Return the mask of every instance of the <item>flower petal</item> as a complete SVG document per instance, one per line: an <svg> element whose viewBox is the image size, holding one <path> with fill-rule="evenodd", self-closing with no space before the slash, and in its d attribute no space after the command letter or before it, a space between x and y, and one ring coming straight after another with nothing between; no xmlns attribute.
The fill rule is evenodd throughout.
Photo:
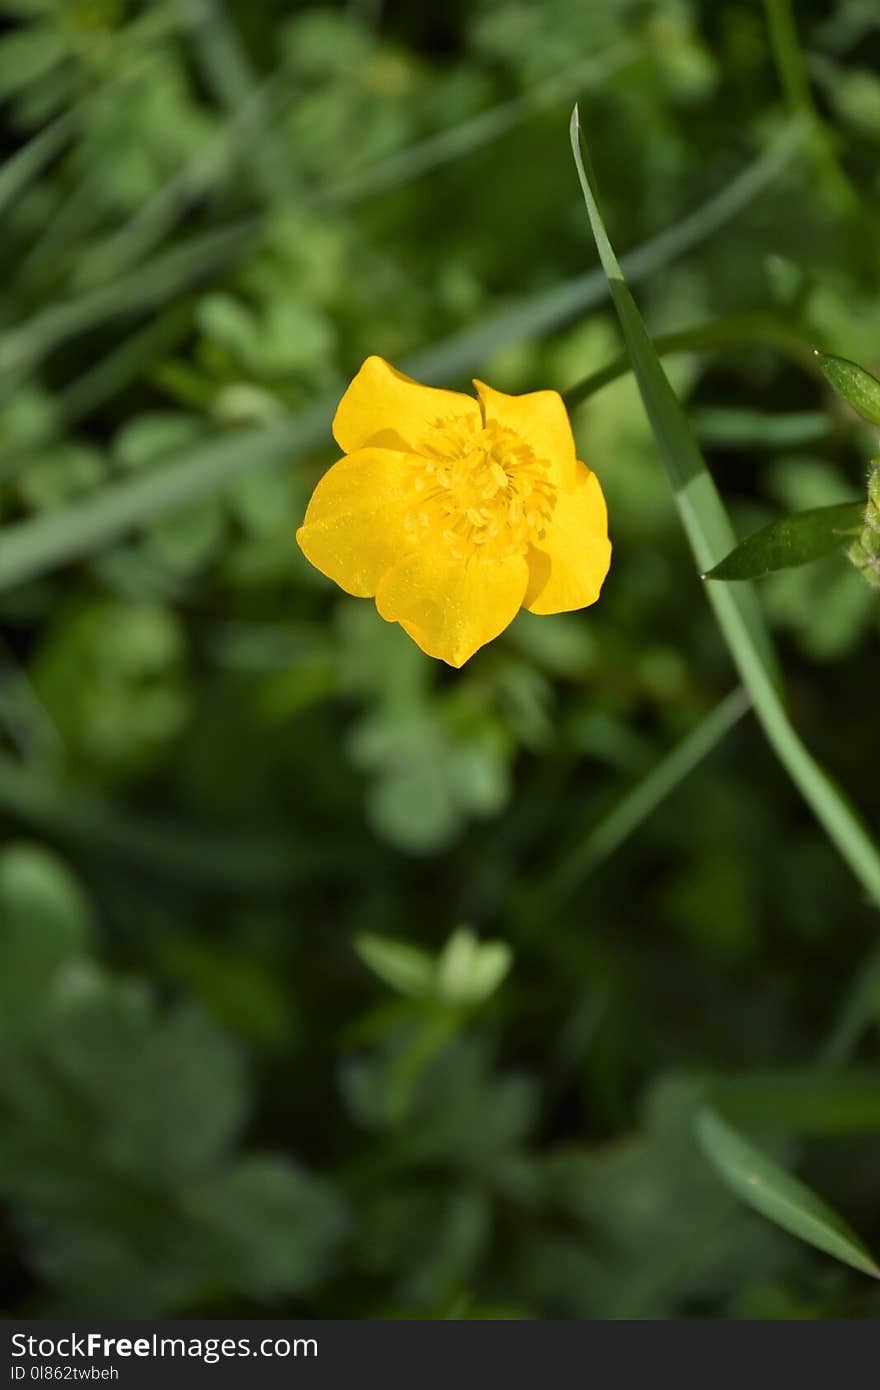
<svg viewBox="0 0 880 1390"><path fill-rule="evenodd" d="M578 460L574 491L559 493L543 539L533 550L529 558L530 581L524 604L532 613L549 614L582 608L596 601L610 565L611 548L607 533L607 508L597 476Z"/></svg>
<svg viewBox="0 0 880 1390"><path fill-rule="evenodd" d="M424 386L408 377L376 355L366 360L341 399L333 423L333 434L340 447L349 453L368 446L418 452L417 446L428 426L437 420L452 417L470 417L479 427L481 419L477 401L462 393Z"/></svg>
<svg viewBox="0 0 880 1390"><path fill-rule="evenodd" d="M476 555L467 561L452 558L444 545L428 545L403 559L383 577L376 594L377 609L385 620L398 622L426 653L459 668L479 648L502 632L520 609L528 580L528 567L523 557L516 555L500 559Z"/></svg>
<svg viewBox="0 0 880 1390"><path fill-rule="evenodd" d="M348 592L359 597L372 597L382 576L413 544L404 523L411 502L410 459L398 451L372 448L356 451L333 465L318 483L295 539L311 563Z"/></svg>
<svg viewBox="0 0 880 1390"><path fill-rule="evenodd" d="M497 391L480 381L474 380L475 386L486 422L495 422L514 431L533 449L536 458L550 462L550 481L557 487L568 491L574 486L576 474L576 450L567 410L559 394L551 390L543 390L519 395L509 395Z"/></svg>

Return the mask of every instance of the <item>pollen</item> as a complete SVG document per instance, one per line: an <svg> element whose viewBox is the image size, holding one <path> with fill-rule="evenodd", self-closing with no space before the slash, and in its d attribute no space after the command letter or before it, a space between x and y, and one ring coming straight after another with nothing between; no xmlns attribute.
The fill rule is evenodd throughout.
<svg viewBox="0 0 880 1390"><path fill-rule="evenodd" d="M529 546L542 541L555 504L556 490L548 478L550 468L514 430L493 422L451 417L432 420L419 443L419 452L412 464L413 503L405 522L413 546L418 544L423 534L440 532L452 558L462 561L478 554L499 559L527 553Z"/></svg>

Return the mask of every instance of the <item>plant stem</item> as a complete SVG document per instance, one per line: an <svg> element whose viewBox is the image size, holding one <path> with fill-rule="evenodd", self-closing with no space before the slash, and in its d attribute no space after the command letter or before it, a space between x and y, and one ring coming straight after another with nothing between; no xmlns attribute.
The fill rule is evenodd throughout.
<svg viewBox="0 0 880 1390"><path fill-rule="evenodd" d="M790 113L805 116L812 128L811 150L817 170L831 196L837 197L848 212L859 205L858 195L836 157L830 134L814 102L806 66L798 39L797 29L790 0L764 0L770 42L776 67Z"/></svg>
<svg viewBox="0 0 880 1390"><path fill-rule="evenodd" d="M756 344L777 348L805 370L817 377L821 376L814 353L805 338L770 314L752 313L726 316L692 328L671 332L654 339L654 348L659 355L727 349ZM581 380L562 394L567 407L571 410L604 387L630 372L632 368L629 354L625 351L610 362Z"/></svg>

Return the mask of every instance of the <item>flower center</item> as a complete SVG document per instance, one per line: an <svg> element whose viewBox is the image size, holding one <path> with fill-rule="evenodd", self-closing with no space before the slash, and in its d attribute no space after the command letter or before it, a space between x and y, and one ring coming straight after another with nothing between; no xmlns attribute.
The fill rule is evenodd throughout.
<svg viewBox="0 0 880 1390"><path fill-rule="evenodd" d="M499 558L525 553L530 544L541 539L556 502L556 489L548 479L549 467L515 431L492 422L482 425L478 421L453 417L434 421L419 443L413 478L415 502L407 517L407 527L415 544L427 530L436 535L438 527L454 559L466 560L477 554Z"/></svg>

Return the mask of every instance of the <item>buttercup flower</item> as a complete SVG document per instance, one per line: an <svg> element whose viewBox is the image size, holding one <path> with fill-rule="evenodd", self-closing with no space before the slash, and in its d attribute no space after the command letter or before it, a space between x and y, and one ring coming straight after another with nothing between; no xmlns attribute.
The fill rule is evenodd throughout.
<svg viewBox="0 0 880 1390"><path fill-rule="evenodd" d="M522 606L539 615L579 609L596 601L611 561L605 501L596 475L577 459L568 416L560 396L549 389L512 397L476 381L477 398L453 391L424 387L374 355L366 360L342 398L333 423L333 435L345 454L318 482L296 539L309 561L353 596L374 597L381 617L399 623L426 653L457 667L506 628Z"/></svg>

